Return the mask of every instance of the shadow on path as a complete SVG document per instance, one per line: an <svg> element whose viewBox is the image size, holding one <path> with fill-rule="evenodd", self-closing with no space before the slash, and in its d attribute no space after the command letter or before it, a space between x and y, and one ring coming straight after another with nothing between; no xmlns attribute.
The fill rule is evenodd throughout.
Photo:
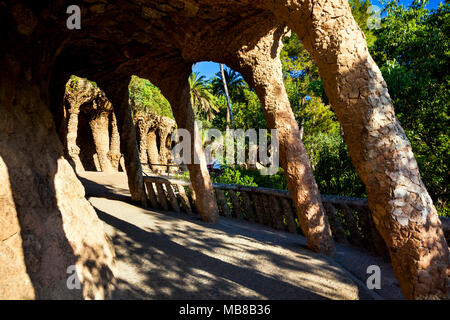
<svg viewBox="0 0 450 320"><path fill-rule="evenodd" d="M116 299L140 299L148 297L159 299L231 299L254 298L265 297L271 299L326 299L325 297L305 289L263 274L245 266L240 266L214 258L197 250L191 249L172 241L171 237L161 231L146 231L130 223L96 209L100 219L119 231L112 239L119 259L124 259L141 267L139 277L144 276L143 282L152 290L148 293L142 288L138 288L119 279L119 288L112 297ZM236 284L248 289L248 293L241 292L236 288ZM213 249L215 243L204 244Z"/></svg>

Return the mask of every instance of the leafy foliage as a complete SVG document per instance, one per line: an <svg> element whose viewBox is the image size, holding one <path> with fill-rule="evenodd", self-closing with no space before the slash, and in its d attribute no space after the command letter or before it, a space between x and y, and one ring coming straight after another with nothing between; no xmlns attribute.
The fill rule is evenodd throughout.
<svg viewBox="0 0 450 320"><path fill-rule="evenodd" d="M236 102L245 102L245 97L243 92L246 87L245 83L241 75L235 71L230 69L224 69L225 80L231 100L235 103ZM212 93L217 96L224 96L225 94L223 83L220 72L218 72L212 80L211 85Z"/></svg>
<svg viewBox="0 0 450 320"><path fill-rule="evenodd" d="M191 102L195 112L198 117L204 117L208 120L214 119L215 113L219 111L216 105L217 103L216 98L213 94L210 89L210 85L205 81L205 76L199 76L199 72L191 73L189 79Z"/></svg>
<svg viewBox="0 0 450 320"><path fill-rule="evenodd" d="M66 85L66 89L71 91L74 92L78 90L79 86L79 77L75 76L76 75L71 75L70 80Z"/></svg>
<svg viewBox="0 0 450 320"><path fill-rule="evenodd" d="M243 174L240 170L231 168L227 166L224 170L223 174L220 175L212 178L213 182L216 183L235 184L251 186L259 186L254 182L253 177Z"/></svg>
<svg viewBox="0 0 450 320"><path fill-rule="evenodd" d="M285 176L284 171L281 167L276 174L270 175L261 175L260 171L255 169L241 169L242 174L251 177L257 186L262 187L276 189L287 190L287 182Z"/></svg>
<svg viewBox="0 0 450 320"><path fill-rule="evenodd" d="M140 78L136 76L132 76L129 86L129 98L130 104L133 114L135 114L139 112L144 113L153 112L161 116L165 116L173 118L173 116L169 102L165 98L162 94L159 88L155 86L149 81L145 79Z"/></svg>
<svg viewBox="0 0 450 320"><path fill-rule="evenodd" d="M364 185L355 171L345 143L344 143L338 130L329 134L323 133L311 136L306 136L305 145L309 147L308 151L315 178L321 193L326 194L330 194L346 196L365 197L367 196Z"/></svg>
<svg viewBox="0 0 450 320"><path fill-rule="evenodd" d="M255 92L250 89L246 83L241 89L242 101L233 103L234 123L236 128L243 129L244 131L251 128L260 129L267 128L265 117L261 107L260 101ZM221 96L218 99L219 114L212 122L212 126L220 130L224 131L226 127L226 119L227 105L225 97Z"/></svg>
<svg viewBox="0 0 450 320"><path fill-rule="evenodd" d="M372 16L376 16L374 9L371 4L370 0L350 0L349 3L353 16L361 29L364 33L366 37L366 42L369 47L373 45L376 39L376 35L373 29L369 29L368 24L370 23Z"/></svg>

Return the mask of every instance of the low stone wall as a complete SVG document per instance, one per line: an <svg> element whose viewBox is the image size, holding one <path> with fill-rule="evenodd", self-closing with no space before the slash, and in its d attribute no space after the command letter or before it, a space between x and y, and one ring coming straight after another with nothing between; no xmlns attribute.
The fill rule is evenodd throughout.
<svg viewBox="0 0 450 320"><path fill-rule="evenodd" d="M216 200L219 207L220 215L233 218L259 223L275 229L295 233L302 234L289 191L257 187L219 183L213 184ZM322 195L322 202L327 214L334 240L340 243L349 243L367 250L385 258L389 260L389 254L386 246L373 221L367 199L332 195ZM144 179L151 208L169 210L191 214L195 211L195 193L189 181L147 175ZM441 217L442 222L447 241L450 247L450 219Z"/></svg>

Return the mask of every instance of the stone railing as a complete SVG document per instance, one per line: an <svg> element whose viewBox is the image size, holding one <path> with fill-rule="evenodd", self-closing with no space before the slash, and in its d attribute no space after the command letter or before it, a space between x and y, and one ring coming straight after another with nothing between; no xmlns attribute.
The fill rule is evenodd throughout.
<svg viewBox="0 0 450 320"><path fill-rule="evenodd" d="M170 176L172 174L179 174L183 171L182 170L180 166L176 164L164 164L146 163L141 163L142 167L145 168L149 169L151 171L155 170L153 169L156 168L161 168L160 171L163 174L167 174L165 175ZM143 172L144 176L147 176L147 173L145 171Z"/></svg>
<svg viewBox="0 0 450 320"><path fill-rule="evenodd" d="M288 191L258 187L217 183L213 185L217 203L222 216L259 223L277 230L281 230L293 233L303 234L298 220L291 196ZM388 252L385 244L374 224L368 205L368 200L360 198L326 195L322 195L322 200L335 241L341 243L348 243L365 249L388 259ZM145 176L144 180L148 197L152 208L182 212L192 215L196 212L195 205L195 193L189 181L153 176ZM448 244L450 241L450 218L441 218L444 231Z"/></svg>
<svg viewBox="0 0 450 320"><path fill-rule="evenodd" d="M292 233L302 234L292 199L288 191L274 189L217 183L213 185L220 215L227 217L250 221L262 224L277 230L282 230ZM337 196L322 195L323 204L327 214L333 236L336 242L343 243L349 243L363 248L382 256L387 257L387 249L373 222L368 205L367 199ZM151 208L169 210L191 214L195 213L195 194L189 181L152 176L145 176L144 180Z"/></svg>

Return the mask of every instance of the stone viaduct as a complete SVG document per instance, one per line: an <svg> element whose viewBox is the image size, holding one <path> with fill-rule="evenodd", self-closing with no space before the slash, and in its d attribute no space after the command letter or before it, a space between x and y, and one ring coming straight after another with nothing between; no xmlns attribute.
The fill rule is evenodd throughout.
<svg viewBox="0 0 450 320"><path fill-rule="evenodd" d="M73 74L93 80L104 90L114 109L133 201L145 201L145 197L135 129L128 104L128 83L132 74L148 79L159 88L170 103L178 127L194 131L194 115L189 96L188 78L193 63L209 60L226 64L240 73L259 96L269 127L279 129L280 157L303 230L311 250L332 255L335 249L329 226L283 83L280 56L283 36L290 30L297 34L318 65L326 93L341 124L354 166L366 187L375 224L387 245L395 272L404 294L408 299L445 298L448 294L449 252L434 205L421 179L411 145L395 115L387 88L380 71L369 54L364 35L353 18L347 0L87 0L78 2L81 9L81 30L69 30L66 26L68 2L61 0L25 1L0 0L0 297L31 298L107 298L114 279L113 251L94 210L84 197L84 190L64 155L63 145L56 130L63 122L61 103L67 80ZM219 217L205 160L198 165L188 165L193 187L198 195L197 206L204 221L215 222ZM69 292L64 288L69 264L79 267L83 288L82 293ZM199 140L192 144L192 154L202 155Z"/></svg>

